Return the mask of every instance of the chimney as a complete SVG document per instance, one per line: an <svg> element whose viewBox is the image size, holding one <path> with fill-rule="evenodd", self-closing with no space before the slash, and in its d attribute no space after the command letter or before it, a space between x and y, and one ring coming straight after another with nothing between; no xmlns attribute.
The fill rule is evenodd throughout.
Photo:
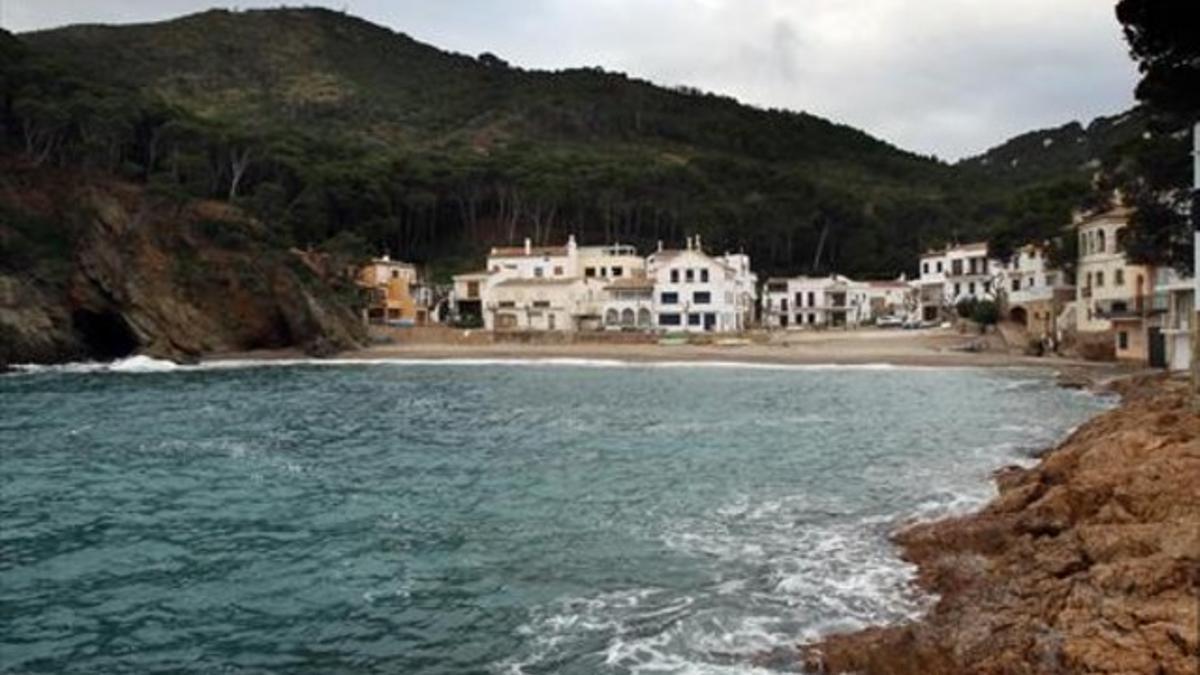
<svg viewBox="0 0 1200 675"><path fill-rule="evenodd" d="M530 238L526 237L524 240L524 249L525 255L532 255L532 243Z"/></svg>
<svg viewBox="0 0 1200 675"><path fill-rule="evenodd" d="M577 244L575 236L571 233L568 237L567 247L570 249L576 248Z"/></svg>
<svg viewBox="0 0 1200 675"><path fill-rule="evenodd" d="M694 238L694 243L696 251L703 251L701 243L701 238L699 234L696 234Z"/></svg>
<svg viewBox="0 0 1200 675"><path fill-rule="evenodd" d="M661 253L664 249L664 245L662 240L658 240L657 243L657 252Z"/></svg>
<svg viewBox="0 0 1200 675"><path fill-rule="evenodd" d="M691 251L692 249L692 239L689 235L688 237L685 237L685 246L686 250Z"/></svg>

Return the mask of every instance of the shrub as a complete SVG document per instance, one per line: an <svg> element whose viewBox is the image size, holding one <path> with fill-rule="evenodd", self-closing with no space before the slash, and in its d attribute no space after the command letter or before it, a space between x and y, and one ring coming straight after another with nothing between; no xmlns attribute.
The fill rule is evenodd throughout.
<svg viewBox="0 0 1200 675"><path fill-rule="evenodd" d="M971 319L982 326L987 326L996 324L999 319L999 309L996 303L990 300L981 300L973 303L970 316Z"/></svg>

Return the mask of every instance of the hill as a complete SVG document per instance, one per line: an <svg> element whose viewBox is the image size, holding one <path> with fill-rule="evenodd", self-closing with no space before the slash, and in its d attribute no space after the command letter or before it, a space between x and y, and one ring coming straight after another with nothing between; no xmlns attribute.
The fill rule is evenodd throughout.
<svg viewBox="0 0 1200 675"><path fill-rule="evenodd" d="M515 69L491 54L475 58L442 51L352 16L321 9L280 9L239 12L215 10L161 23L125 26L76 26L18 36L32 52L99 86L131 91L190 118L192 125L234 147L186 149L193 175L181 178L197 196L232 196L301 245L344 234L447 270L459 268L491 243L515 241L526 235L545 242L576 232L584 242L617 239L646 246L701 231L716 246L749 250L765 271L796 271L813 266L813 252L824 231L826 242L818 268L857 274L893 274L909 268L916 250L956 234L969 237L982 228L948 197L956 188L955 172L944 164L896 148L855 129L803 113L751 108L726 97L685 89L667 89L620 74L585 68L550 72ZM205 154L247 154L247 166L202 170ZM129 159L147 176L164 173L167 153Z"/></svg>
<svg viewBox="0 0 1200 675"><path fill-rule="evenodd" d="M1022 185L1074 176L1089 178L1103 166L1105 160L1131 143L1135 142L1149 131L1150 119L1143 109L1135 108L1118 115L1097 117L1085 126L1076 121L1054 128L1031 131L1017 136L977 156L966 158L957 163L956 167L965 173L1010 185Z"/></svg>

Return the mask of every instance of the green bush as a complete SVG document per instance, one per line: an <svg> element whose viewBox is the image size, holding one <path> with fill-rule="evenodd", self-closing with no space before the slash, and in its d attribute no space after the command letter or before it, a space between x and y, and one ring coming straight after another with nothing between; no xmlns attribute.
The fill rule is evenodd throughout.
<svg viewBox="0 0 1200 675"><path fill-rule="evenodd" d="M987 326L996 324L999 319L999 309L997 305L993 300L978 300L974 303L971 314L971 319L982 326Z"/></svg>

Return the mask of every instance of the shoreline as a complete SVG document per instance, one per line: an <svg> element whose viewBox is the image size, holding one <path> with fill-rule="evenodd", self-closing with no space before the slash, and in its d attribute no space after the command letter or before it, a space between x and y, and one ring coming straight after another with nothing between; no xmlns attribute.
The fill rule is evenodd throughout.
<svg viewBox="0 0 1200 675"><path fill-rule="evenodd" d="M979 352L965 351L962 347L976 337L941 331L912 333L892 331L857 331L845 333L822 333L794 336L768 342L730 345L611 343L538 344L497 342L461 343L446 341L416 341L374 345L320 357L313 357L299 349L262 350L215 353L201 357L201 363L235 360L330 359L335 361L440 360L475 359L547 360L552 359L608 360L626 363L715 363L828 366L1008 367L1046 369L1067 373L1072 380L1093 381L1131 373L1137 369L1126 364L1107 362L1094 362L1058 357L1036 357L1012 354L995 348Z"/></svg>
<svg viewBox="0 0 1200 675"><path fill-rule="evenodd" d="M814 642L800 644L790 656L773 653L761 655L765 662L797 661L804 672L874 675L947 675L965 673L1032 673L1106 672L1190 675L1200 670L1200 531L1200 484L1187 479L1200 474L1200 415L1191 407L1182 381L1161 377L1122 377L1088 388L1122 396L1118 406L1089 420L1042 453L1033 467L1005 466L993 473L998 495L970 514L908 524L891 536L903 559L917 567L916 586L935 600L929 611L916 620L826 636Z"/></svg>

